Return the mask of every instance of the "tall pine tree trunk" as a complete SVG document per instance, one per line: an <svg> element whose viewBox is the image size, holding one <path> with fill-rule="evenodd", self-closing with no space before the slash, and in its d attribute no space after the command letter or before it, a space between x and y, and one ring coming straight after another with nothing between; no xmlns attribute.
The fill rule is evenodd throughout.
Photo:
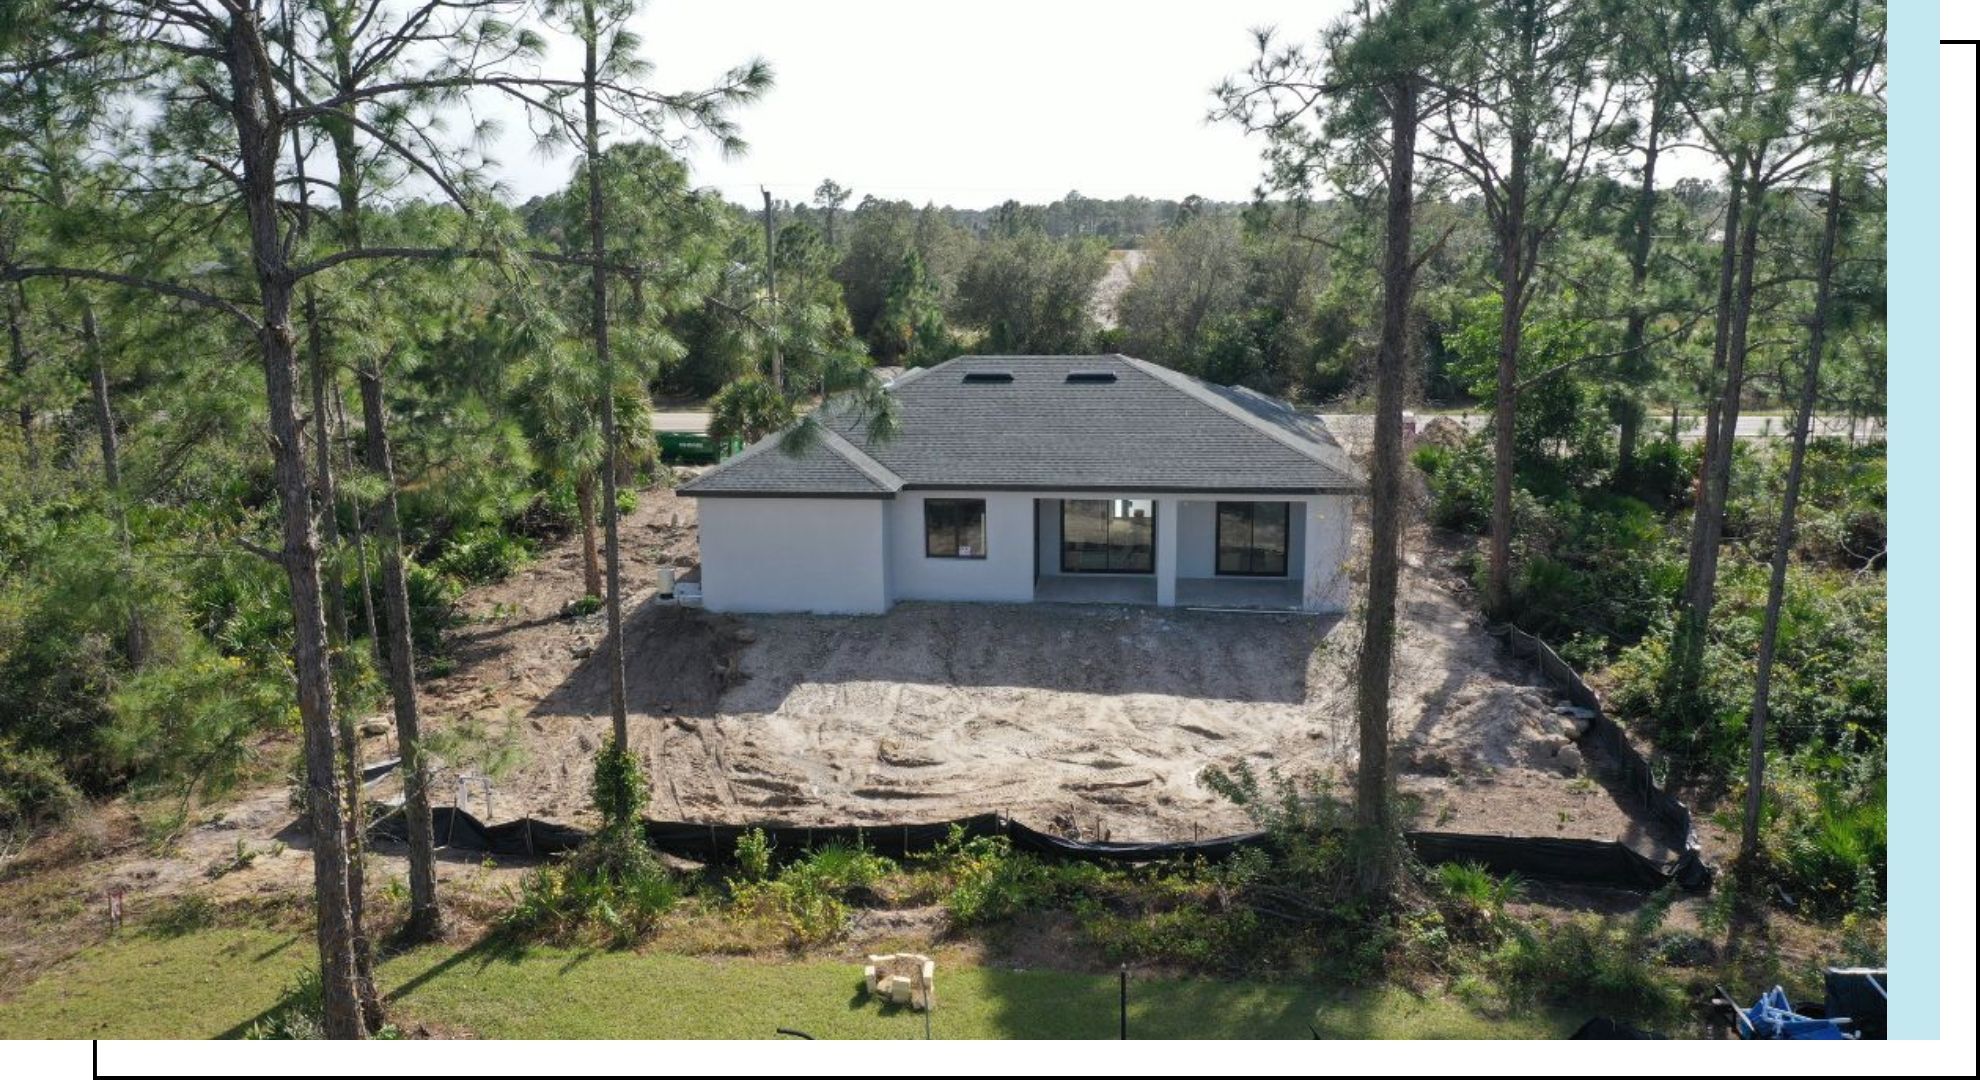
<svg viewBox="0 0 1980 1080"><path fill-rule="evenodd" d="M85 300L82 312L82 337L85 355L89 364L94 416L98 432L106 487L114 493L122 490L118 435L116 431L107 371L103 360L100 334L93 305Z"/></svg>
<svg viewBox="0 0 1980 1080"><path fill-rule="evenodd" d="M600 598L603 594L597 526L597 480L595 471L587 467L577 481L576 490L581 526L584 585L587 597Z"/></svg>
<svg viewBox="0 0 1980 1080"><path fill-rule="evenodd" d="M1389 754L1390 703L1402 539L1402 419L1413 267L1412 253L1414 145L1418 123L1418 87L1412 75L1398 80L1390 90L1391 130L1384 255L1382 320L1377 361L1374 451L1370 467L1371 545L1363 633L1357 668L1358 757L1355 808L1358 842L1357 891L1364 897L1384 896L1391 886L1395 864Z"/></svg>
<svg viewBox="0 0 1980 1080"><path fill-rule="evenodd" d="M314 289L304 286L304 320L307 331L312 394L312 418L317 484L320 501L321 534L326 553L326 610L332 647L341 653L347 643L348 629L343 583L338 497L331 452L329 373L330 362L326 353L324 332Z"/></svg>
<svg viewBox="0 0 1980 1080"><path fill-rule="evenodd" d="M1631 285L1630 313L1627 317L1616 374L1621 384L1616 410L1618 427L1618 473L1625 476L1633 472L1639 438L1639 429L1645 415L1641 392L1655 370L1644 350L1649 313L1644 304L1654 229L1656 197L1655 175L1661 149L1660 142L1666 111L1662 85L1655 87L1645 146L1645 157L1634 209L1630 255Z"/></svg>
<svg viewBox="0 0 1980 1080"><path fill-rule="evenodd" d="M314 289L304 285L304 312L312 392L312 422L320 530L326 556L324 582L326 617L333 672L349 673L349 662L335 474L332 468L329 429L328 361L324 351L324 336ZM369 816L364 797L357 718L350 702L342 701L336 713L345 806L344 823L350 858L349 886L358 987L368 1028L376 1030L383 1026L384 1014L375 983L373 946L365 926L365 857Z"/></svg>
<svg viewBox="0 0 1980 1080"><path fill-rule="evenodd" d="M127 587L133 590L126 610L125 653L133 668L142 667L148 658L149 642L141 611L135 597L134 559L129 524L129 511L121 477L120 447L99 329L93 304L85 298L82 309L82 336L85 355L89 364L94 418L98 430L105 484L114 508Z"/></svg>
<svg viewBox="0 0 1980 1080"><path fill-rule="evenodd" d="M601 377L601 431L605 444L603 475L607 636L607 658L613 728L612 749L622 755L629 747L629 728L623 645L623 622L617 494L620 459L614 404L615 378L607 324L607 270L605 259L600 131L598 114L599 56L599 30L595 5L589 0L585 3L586 45L584 76L584 102L589 231L591 262L591 307L593 342Z"/></svg>
<svg viewBox="0 0 1980 1080"><path fill-rule="evenodd" d="M1538 10L1529 3L1512 13L1517 22L1517 47L1504 59L1509 75L1508 98L1514 103L1507 126L1508 157L1498 219L1500 318L1494 423L1494 480L1488 556L1486 610L1491 618L1505 620L1512 618L1511 555L1519 358L1524 313L1533 262L1538 256L1538 236L1529 236L1529 204L1538 137L1529 106L1517 104L1534 100L1539 44L1544 35Z"/></svg>
<svg viewBox="0 0 1980 1080"><path fill-rule="evenodd" d="M1708 422L1708 441L1693 528L1693 548L1686 580L1680 632L1686 652L1675 659L1681 679L1678 703L1692 721L1698 722L1696 695L1702 679L1703 656L1711 612L1715 602L1717 573L1734 444L1736 440L1753 297L1758 232L1765 195L1758 182L1759 160L1750 161L1738 245L1737 269L1726 330L1725 364L1719 396Z"/></svg>
<svg viewBox="0 0 1980 1080"><path fill-rule="evenodd" d="M1831 302L1836 243L1840 229L1842 175L1839 166L1831 174L1823 235L1818 256L1817 287L1808 346L1808 354L1799 393L1789 466L1770 570L1769 586L1757 656L1756 678L1749 723L1749 755L1741 847L1742 859L1751 866L1760 855L1759 838L1764 787L1766 729L1769 719L1771 675L1774 663L1788 564L1796 533L1796 513L1804 469L1805 454L1817 401L1820 369Z"/></svg>
<svg viewBox="0 0 1980 1080"><path fill-rule="evenodd" d="M1709 451L1704 498L1696 534L1699 538L1695 576L1688 583L1688 601L1702 619L1709 617L1715 599L1717 571L1731 467L1744 386L1744 368L1755 288L1754 277L1757 260L1757 242L1764 192L1757 187L1757 177L1750 176L1740 242L1739 264L1728 333L1727 360L1715 421L1716 427Z"/></svg>
<svg viewBox="0 0 1980 1080"><path fill-rule="evenodd" d="M1663 697L1688 722L1698 721L1696 694L1700 685L1708 625L1710 601L1699 604L1696 583L1702 579L1707 542L1715 549L1724 508L1713 509L1712 480L1719 441L1719 417L1723 406L1729 354L1746 194L1743 155L1728 170L1728 198L1723 227L1711 373L1714 381L1701 422L1704 443L1695 484L1686 576L1681 593L1670 657L1663 683Z"/></svg>
<svg viewBox="0 0 1980 1080"><path fill-rule="evenodd" d="M221 59L229 77L229 101L241 156L240 186L261 316L258 332L282 534L280 557L287 578L294 623L293 658L303 739L305 784L312 835L319 969L324 992L324 1033L333 1038L361 1038L367 1033L357 982L354 927L349 902L349 864L337 770L334 689L322 602L318 540L297 397L298 369L291 313L294 293L277 193L281 138L274 92L278 74L269 69L257 12L244 8L230 18Z"/></svg>
<svg viewBox="0 0 1980 1080"><path fill-rule="evenodd" d="M386 611L389 676L399 743L404 791L404 810L408 827L408 883L412 901L402 936L413 941L433 940L442 933L443 919L437 896L437 875L429 774L421 733L411 631L411 621L396 493L396 482L379 373L375 367L368 367L359 375L365 422L367 466L385 488L372 517L381 564Z"/></svg>
<svg viewBox="0 0 1980 1080"><path fill-rule="evenodd" d="M10 290L8 305L8 319L10 358L9 369L21 395L17 410L17 421L23 442L29 473L39 470L40 456L34 428L34 411L26 384L29 367L29 353L25 344L23 324L25 320L24 290L17 281L15 290Z"/></svg>
<svg viewBox="0 0 1980 1080"><path fill-rule="evenodd" d="M366 638L374 655L382 656L380 639L374 604L369 558L366 548L366 534L370 526L368 516L361 509L358 513L358 525L353 540L358 567ZM350 475L354 467L345 408L341 395L337 392L333 371L330 396L337 411L338 440L345 475Z"/></svg>
<svg viewBox="0 0 1980 1080"><path fill-rule="evenodd" d="M1499 233L1501 305L1494 420L1494 464L1493 505L1490 527L1486 607L1491 618L1503 620L1511 616L1511 566L1512 512L1518 383L1518 357L1527 273L1523 261L1526 226L1526 170L1531 151L1531 139L1515 139Z"/></svg>
<svg viewBox="0 0 1980 1080"><path fill-rule="evenodd" d="M411 638L411 620L388 428L384 410L381 372L374 361L360 372L360 392L365 413L367 465L379 474L386 490L370 521L377 535L386 608L385 648L399 749L405 813L408 820L408 887L412 903L403 934L412 941L434 938L441 928L430 801L430 779L423 749ZM355 128L339 116L328 125L337 173L339 241L349 248L361 248L363 241L361 198L363 178ZM351 9L326 10L326 33L335 81L344 94L355 93L359 85L352 53ZM371 611L367 576L367 617L376 633L375 613Z"/></svg>

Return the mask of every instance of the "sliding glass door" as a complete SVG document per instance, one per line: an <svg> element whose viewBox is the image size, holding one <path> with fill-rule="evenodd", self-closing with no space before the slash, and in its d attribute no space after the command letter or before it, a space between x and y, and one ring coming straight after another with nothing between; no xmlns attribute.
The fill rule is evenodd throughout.
<svg viewBox="0 0 1980 1080"><path fill-rule="evenodd" d="M1112 500L1064 500L1061 505L1061 571L1069 573L1153 574L1154 566L1155 507L1152 500L1116 499Z"/></svg>
<svg viewBox="0 0 1980 1080"><path fill-rule="evenodd" d="M1261 576L1282 577L1286 575L1289 537L1290 504L1283 502L1218 502L1217 507L1217 574L1221 576Z"/></svg>

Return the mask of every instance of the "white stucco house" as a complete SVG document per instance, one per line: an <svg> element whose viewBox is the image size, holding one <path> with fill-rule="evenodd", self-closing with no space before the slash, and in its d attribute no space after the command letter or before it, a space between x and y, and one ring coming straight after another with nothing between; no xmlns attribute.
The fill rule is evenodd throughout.
<svg viewBox="0 0 1980 1080"><path fill-rule="evenodd" d="M898 406L898 431L888 440L871 439L865 418L838 404L823 411L823 435L794 453L774 434L679 488L698 501L703 604L720 612L880 613L902 600L1025 602L1056 601L1340 611L1346 603L1352 502L1364 491L1364 478L1319 420L1251 390L1214 385L1134 358L1109 356L971 356L908 372L888 384Z"/></svg>

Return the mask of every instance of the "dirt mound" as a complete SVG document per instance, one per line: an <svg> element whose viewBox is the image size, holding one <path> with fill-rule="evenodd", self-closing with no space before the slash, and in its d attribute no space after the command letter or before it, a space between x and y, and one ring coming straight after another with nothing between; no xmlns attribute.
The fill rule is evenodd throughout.
<svg viewBox="0 0 1980 1080"><path fill-rule="evenodd" d="M1448 417L1440 416L1432 419L1419 430L1415 440L1418 445L1429 445L1448 450L1455 450L1460 448L1468 441L1470 436L1462 425Z"/></svg>

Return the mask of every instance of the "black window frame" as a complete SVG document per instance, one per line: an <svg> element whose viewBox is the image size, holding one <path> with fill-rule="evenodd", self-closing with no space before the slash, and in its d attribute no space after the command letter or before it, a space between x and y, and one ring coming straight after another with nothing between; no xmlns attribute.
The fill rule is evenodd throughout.
<svg viewBox="0 0 1980 1080"><path fill-rule="evenodd" d="M987 501L982 499L942 498L924 500L924 557L934 559L987 560ZM964 555L956 553L960 548L961 531L963 518L955 517L946 527L953 533L948 554L934 551L936 528L933 511L938 505L951 508L975 507L977 531L982 540L973 554Z"/></svg>
<svg viewBox="0 0 1980 1080"><path fill-rule="evenodd" d="M1161 524L1159 520L1159 499L1111 499L1059 499L1060 527L1059 534L1060 574L1080 574L1146 577L1155 575ZM1148 566L1147 570L1091 569L1071 565L1066 520L1068 509L1072 503L1097 502L1111 504L1118 502L1145 502L1149 504L1147 518L1149 523ZM1108 520L1134 520L1131 516Z"/></svg>
<svg viewBox="0 0 1980 1080"><path fill-rule="evenodd" d="M1215 503L1215 537L1212 557L1214 576L1221 577L1289 578L1291 574L1293 503L1286 501L1260 500L1220 500ZM1276 572L1252 570L1237 571L1223 569L1225 507L1242 507L1250 535L1244 547L1249 551L1248 561L1255 561L1257 549L1254 541L1256 528L1256 508L1265 505L1283 506L1285 515L1284 524L1285 535L1280 553L1281 569Z"/></svg>

